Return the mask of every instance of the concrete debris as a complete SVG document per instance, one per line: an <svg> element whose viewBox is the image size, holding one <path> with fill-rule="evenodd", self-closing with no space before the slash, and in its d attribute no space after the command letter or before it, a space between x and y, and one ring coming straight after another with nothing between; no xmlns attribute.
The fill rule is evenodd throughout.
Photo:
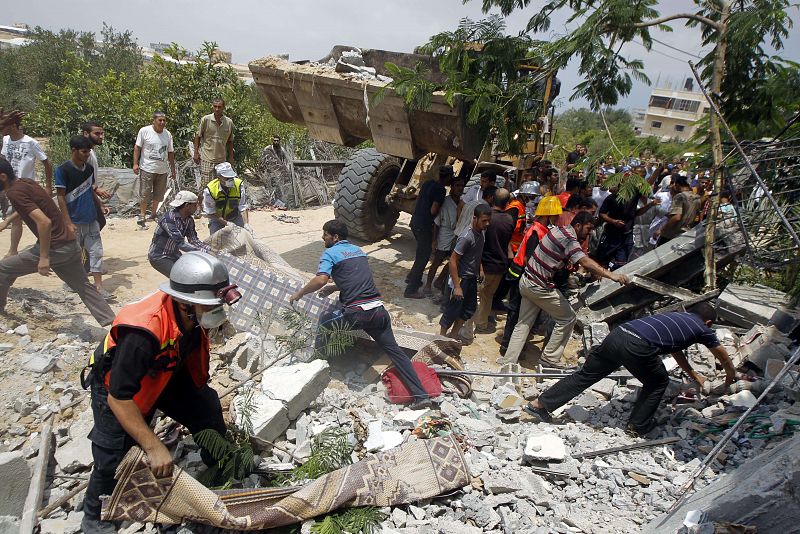
<svg viewBox="0 0 800 534"><path fill-rule="evenodd" d="M68 432L69 440L63 445L58 447L54 454L57 463L63 472L71 474L86 470L93 464L93 460L91 442L87 437L94 424L92 411L88 410L83 412L75 423L71 425Z"/></svg>
<svg viewBox="0 0 800 534"><path fill-rule="evenodd" d="M31 478L31 471L21 451L0 453L0 478L3 482L0 486L0 516L13 516L20 517L22 514Z"/></svg>
<svg viewBox="0 0 800 534"><path fill-rule="evenodd" d="M317 399L330 381L330 368L328 362L324 360L315 360L311 362L270 368L262 375L261 390L270 398L283 402L290 420L296 419L313 401Z"/></svg>
<svg viewBox="0 0 800 534"><path fill-rule="evenodd" d="M47 355L43 355L35 355L23 363L22 367L24 370L38 374L42 374L51 370L56 366L57 358Z"/></svg>
<svg viewBox="0 0 800 534"><path fill-rule="evenodd" d="M737 407L746 408L750 408L756 404L756 396L752 392L748 390L744 390L739 392L732 395L722 397L722 400L728 402L732 405Z"/></svg>
<svg viewBox="0 0 800 534"><path fill-rule="evenodd" d="M720 295L717 302L718 315L720 319L728 323L744 328L750 328L756 325L765 325L770 321L777 311L784 308L788 305L790 298L787 294L772 288L758 284L751 285L729 284Z"/></svg>
<svg viewBox="0 0 800 534"><path fill-rule="evenodd" d="M290 422L283 402L271 398L261 391L255 390L250 395L240 394L233 400L232 404L236 411L236 423L239 428L243 427L245 420L243 416L243 410L247 410L246 402L249 397L252 428L255 435L264 440L272 441L284 433L289 426Z"/></svg>
<svg viewBox="0 0 800 534"><path fill-rule="evenodd" d="M427 409L421 409L419 410L403 410L397 413L393 418L393 423L397 426L405 428L414 428L417 421L421 418L431 413L431 410Z"/></svg>
<svg viewBox="0 0 800 534"><path fill-rule="evenodd" d="M391 430L383 431L383 422L380 418L369 422L368 427L368 433L367 440L363 443L364 449L368 452L384 451L399 446L404 440L403 435L399 432Z"/></svg>
<svg viewBox="0 0 800 534"><path fill-rule="evenodd" d="M559 461L564 459L567 453L565 444L563 439L553 433L547 432L537 432L528 436L525 447L524 454L525 460L529 462L548 460L555 460Z"/></svg>
<svg viewBox="0 0 800 534"><path fill-rule="evenodd" d="M19 336L25 336L29 334L29 330L27 324L21 324L13 330L13 333Z"/></svg>

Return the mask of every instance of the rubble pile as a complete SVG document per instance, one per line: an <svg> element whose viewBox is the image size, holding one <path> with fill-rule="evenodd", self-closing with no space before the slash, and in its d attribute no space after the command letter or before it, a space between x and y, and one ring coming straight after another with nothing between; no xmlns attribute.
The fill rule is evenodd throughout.
<svg viewBox="0 0 800 534"><path fill-rule="evenodd" d="M706 390L681 381L679 367L668 357L665 362L673 379L658 414L660 426L645 437L631 437L624 427L641 385L636 379L602 380L554 414L554 424L532 424L521 406L555 383L552 379L537 383L527 378L475 377L470 398L445 395L437 408L412 411L387 402L383 385L372 376L370 366L360 355L331 361L299 362L283 357L273 337L230 332L212 348L212 386L220 392L249 379L247 386L222 399L229 419L243 426L242 403L248 398L259 463L267 471L284 472L310 458L314 438L328 429L343 429L354 448L352 459L444 432L452 432L462 444L473 482L457 493L387 510L381 531L387 534L430 532L561 532L640 532L674 504L680 490L727 429L750 406L793 349L793 341L776 328L757 325L740 335L722 327L716 332L729 353L739 355L740 380L727 391L721 384L722 374ZM56 413L54 461L50 464L43 507L61 500L86 480L92 464L91 447L87 437L93 423L88 393L79 387L78 375L99 336L87 326L43 340L32 340L29 324L0 324L5 335L0 350L16 363L17 391L6 392L1 410L7 424L0 435L0 476L19 485L7 484L0 500L0 531L12 528L20 514L41 438L39 431L44 419ZM697 482L697 490L716 483L756 456L779 447L797 429L800 416L795 370L762 403ZM171 440L175 462L193 476L205 470L198 447L184 429L179 435L169 419L159 418L155 430ZM81 492L57 506L40 525L42 533L72 533L80 531L82 498ZM698 344L687 351L693 366L704 376L717 376L713 356ZM669 437L672 443L615 452L601 451ZM124 533L157 532L153 524L125 524ZM243 487L260 487L268 481L255 474L240 482ZM183 525L180 532L210 532L206 526ZM603 333L590 327L588 345L600 341ZM264 374L251 378L254 372L277 360ZM32 307L49 305L32 299ZM303 524L304 533L314 523Z"/></svg>

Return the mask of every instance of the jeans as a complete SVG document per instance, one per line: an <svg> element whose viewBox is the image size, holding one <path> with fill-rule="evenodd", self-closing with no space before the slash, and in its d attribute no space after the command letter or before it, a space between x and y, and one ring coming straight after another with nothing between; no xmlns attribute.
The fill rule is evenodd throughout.
<svg viewBox="0 0 800 534"><path fill-rule="evenodd" d="M160 257L162 258L150 259L149 258L149 262L153 268L168 278L169 278L172 266L175 264L176 260L168 257Z"/></svg>
<svg viewBox="0 0 800 534"><path fill-rule="evenodd" d="M76 235L78 243L85 255L88 256L89 269L89 273L96 274L102 273L102 264L104 251L100 233L100 224L96 221L88 224L76 224Z"/></svg>
<svg viewBox="0 0 800 534"><path fill-rule="evenodd" d="M414 262L408 276L408 283L404 293L415 293L423 285L422 276L424 271L432 254L433 234L433 229L431 225L430 227L412 227L412 231L416 240L416 249Z"/></svg>
<svg viewBox="0 0 800 534"><path fill-rule="evenodd" d="M396 342L391 325L391 319L384 306L367 310L363 310L357 307L336 309L323 315L319 323L321 328L331 328L335 326L346 326L351 329L360 329L365 331L389 357L397 370L403 382L416 400L423 400L429 397L411 363L410 359ZM317 349L322 351L325 341L324 332L321 330L317 338Z"/></svg>
<svg viewBox="0 0 800 534"><path fill-rule="evenodd" d="M450 328L457 319L461 319L467 321L472 317L476 310L477 306L477 278L461 278L460 286L463 294L463 299L457 299L453 298L453 290L448 287L447 299L448 298L445 310L440 320L440 326Z"/></svg>
<svg viewBox="0 0 800 534"><path fill-rule="evenodd" d="M219 222L215 219L210 219L208 224L210 235L212 235L221 229L226 226ZM240 227L244 227L244 221L240 212L234 217L226 219L228 222L228 224L233 224Z"/></svg>
<svg viewBox="0 0 800 534"><path fill-rule="evenodd" d="M618 327L611 332L603 342L591 349L581 369L559 381L539 397L541 404L550 412L555 410L591 386L622 366L644 385L635 403L629 419L629 424L637 431L648 430L651 426L654 415L669 382L668 374L662 362L660 349Z"/></svg>
<svg viewBox="0 0 800 534"><path fill-rule="evenodd" d="M612 265L612 271L627 263L633 248L633 232L619 233L606 231L599 245L595 254L597 262L604 266Z"/></svg>
<svg viewBox="0 0 800 534"><path fill-rule="evenodd" d="M89 519L99 519L101 510L100 495L111 495L115 486L114 474L122 459L135 442L124 430L109 407L107 399L108 393L103 383L98 379L93 379L91 387L91 401L94 420L94 426L88 436L91 441L94 466L90 476L84 503L84 512ZM183 425L193 434L205 429L214 429L224 436L226 431L220 403L217 393L207 385L198 389L186 371L179 370L172 377L156 403L156 407L173 419ZM200 456L207 465L213 465L214 461L210 454L203 449Z"/></svg>

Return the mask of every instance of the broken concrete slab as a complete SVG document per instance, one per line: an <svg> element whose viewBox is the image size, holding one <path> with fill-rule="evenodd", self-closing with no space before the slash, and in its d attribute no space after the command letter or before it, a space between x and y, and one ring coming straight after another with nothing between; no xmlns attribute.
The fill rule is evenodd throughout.
<svg viewBox="0 0 800 534"><path fill-rule="evenodd" d="M22 514L31 478L31 471L21 451L0 453L0 480L5 481L0 486L0 516L11 516L20 517Z"/></svg>
<svg viewBox="0 0 800 534"><path fill-rule="evenodd" d="M670 514L665 514L655 519L644 527L643 532L652 534L678 531L688 511L701 510L707 514L707 521L741 523L756 527L759 532L795 532L800 521L800 508L797 504L797 496L800 492L800 434L759 455L689 496L683 504Z"/></svg>
<svg viewBox="0 0 800 534"><path fill-rule="evenodd" d="M42 374L47 372L54 368L58 360L53 356L45 354L36 354L23 363L22 368L25 370L38 374Z"/></svg>
<svg viewBox="0 0 800 534"><path fill-rule="evenodd" d="M421 409L419 410L400 410L393 418L393 424L402 428L414 428L418 420L422 417L432 412L428 409Z"/></svg>
<svg viewBox="0 0 800 534"><path fill-rule="evenodd" d="M262 392L254 389L249 395L249 402L251 409L251 420L254 434L260 438L269 441L273 441L286 431L290 424L286 409L282 401L272 399ZM242 407L248 397L247 393L236 396L232 403L236 411L236 423L239 428L243 427Z"/></svg>
<svg viewBox="0 0 800 534"><path fill-rule="evenodd" d="M704 271L703 249L705 242L705 225L700 224L670 241L652 250L621 267L617 272L630 275L636 274L645 276L673 286L681 286ZM629 312L639 309L661 298L660 294L644 288L631 285L623 286L607 279L591 284L579 295L587 308L578 312L578 321L582 326L593 322L614 320ZM744 244L717 249L717 267L725 266L744 250ZM732 228L729 232L739 232L738 228Z"/></svg>
<svg viewBox="0 0 800 534"><path fill-rule="evenodd" d="M764 325L768 323L778 310L784 309L788 306L790 299L789 295L781 291L758 284L749 285L729 284L720 295L717 302L718 319L743 328L750 328L755 325Z"/></svg>
<svg viewBox="0 0 800 534"><path fill-rule="evenodd" d="M523 459L529 462L533 461L562 460L566 457L566 446L563 440L558 436L549 432L536 432L528 436L524 452Z"/></svg>
<svg viewBox="0 0 800 534"><path fill-rule="evenodd" d="M261 390L270 398L281 401L285 404L287 415L290 420L296 419L324 390L330 382L330 368L328 362L324 360L315 360L308 363L302 363L280 367L272 367L264 373L261 384Z"/></svg>
<svg viewBox="0 0 800 534"><path fill-rule="evenodd" d="M87 437L92 428L94 423L92 410L88 410L81 413L80 417L69 427L69 441L56 449L54 456L59 466L65 473L69 474L79 472L87 469L92 466L93 460L91 442Z"/></svg>

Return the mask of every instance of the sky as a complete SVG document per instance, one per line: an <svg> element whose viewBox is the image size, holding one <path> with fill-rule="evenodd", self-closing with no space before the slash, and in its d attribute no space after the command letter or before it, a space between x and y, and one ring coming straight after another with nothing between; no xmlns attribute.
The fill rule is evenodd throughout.
<svg viewBox="0 0 800 534"><path fill-rule="evenodd" d="M151 42L176 42L190 50L197 50L203 41L216 41L221 49L232 52L234 62L245 64L251 60L268 55L288 53L291 60L320 59L336 44L408 52L436 33L456 28L460 19L466 16L476 20L484 17L480 1L442 0L231 0L224 2L205 0L140 0L136 2L110 2L106 0L36 0L8 2L0 12L0 24L24 23L56 31L65 28L99 33L104 22L119 30L130 30L141 46L149 46ZM655 86L675 86L691 75L687 62L703 55L698 29L685 29L682 22L675 21L671 33L653 32L653 36L664 44L656 43L648 54L640 44L628 44L621 53L644 59L646 72ZM585 105L583 101L567 101L574 86L582 80L573 61L559 76L562 82L561 96L557 102L557 111ZM528 8L516 11L507 18L507 33L516 33L523 29L532 13L545 4L545 0L532 0ZM631 109L646 107L651 87L636 81L633 90L618 106ZM662 14L694 11L692 0L663 0L658 4ZM791 31L782 56L800 62L800 33L797 26ZM551 38L566 31L565 21L562 17L554 20L550 33L534 37L541 39ZM791 17L800 26L800 10L792 8Z"/></svg>

